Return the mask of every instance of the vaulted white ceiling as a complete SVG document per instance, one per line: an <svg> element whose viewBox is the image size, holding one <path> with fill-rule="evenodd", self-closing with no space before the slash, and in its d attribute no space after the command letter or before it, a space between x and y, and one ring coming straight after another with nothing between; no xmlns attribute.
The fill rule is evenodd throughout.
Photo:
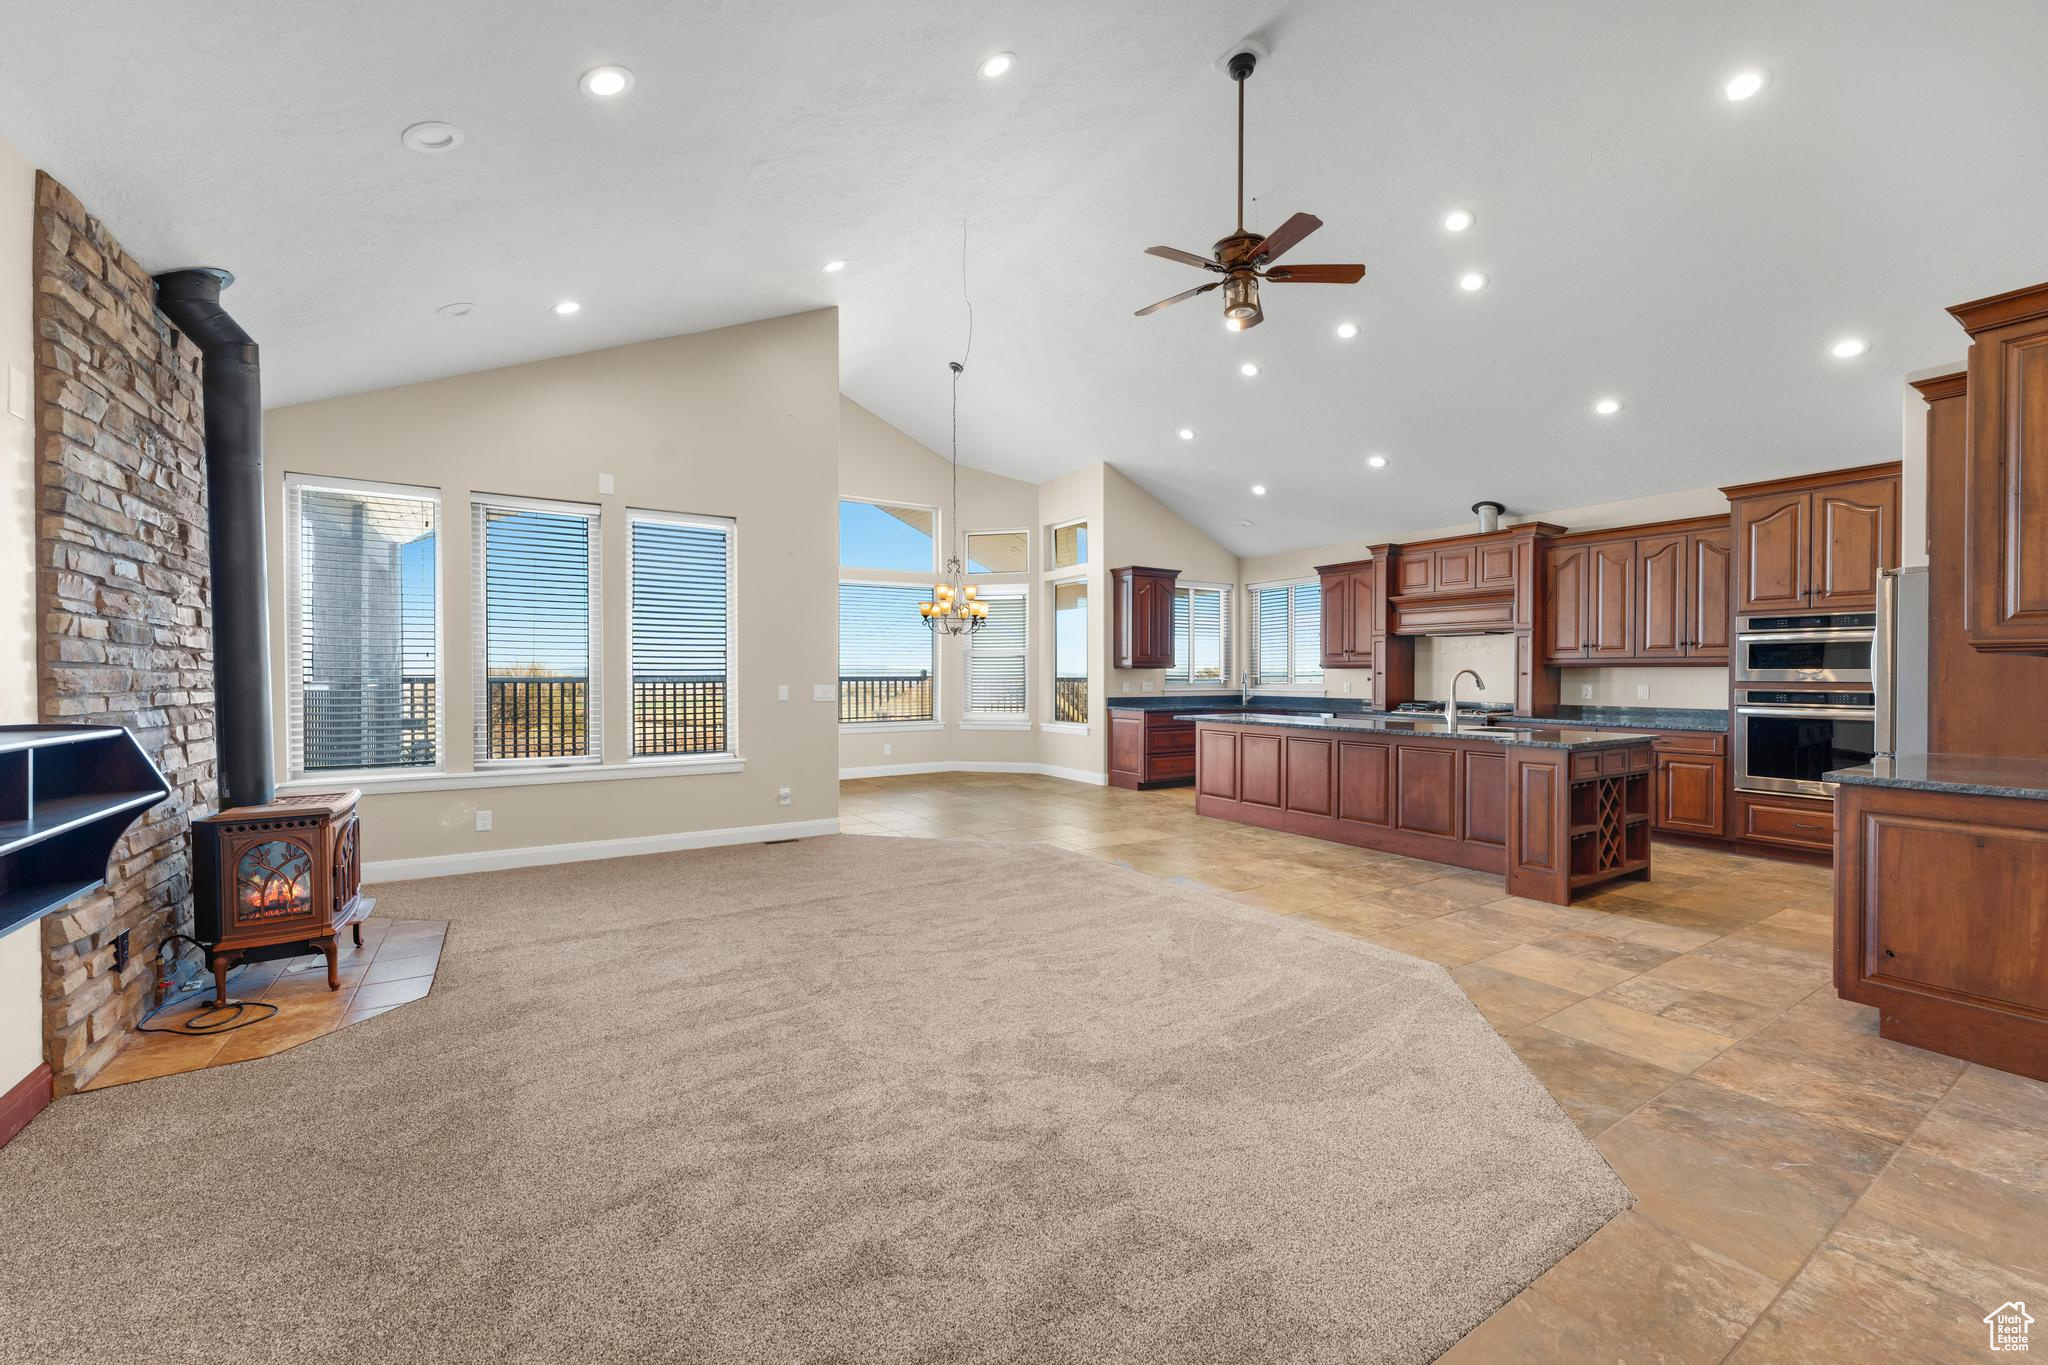
<svg viewBox="0 0 2048 1365"><path fill-rule="evenodd" d="M932 0L609 0L508 6L501 0L8 4L0 20L0 134L77 191L151 269L217 263L241 276L228 302L264 346L268 401L288 403L838 304L845 393L936 450L948 444L946 362L964 347L960 229L966 224L974 336L960 422L964 462L1034 480L1107 459L1234 551L1253 553L1455 523L1479 496L1525 511L1894 457L1901 374L1962 356L1946 305L2048 278L2048 178L2040 175L2048 7L2035 0L1719 0L1715 2L1363 0L936 3ZM1158 241L1202 252L1231 225L1232 88L1215 63L1252 31L1272 49L1250 86L1250 192L1259 229L1306 209L1326 222L1291 258L1368 263L1362 285L1269 287L1264 326L1226 334L1214 294L1142 320L1132 310L1200 281L1195 271L1140 254ZM427 118L459 124L466 143L439 157L404 149L400 129ZM603 61L630 66L637 84L612 104L579 93L578 73ZM1721 85L1746 66L1771 75L1759 97L1730 104ZM976 64L1001 49L1019 58L1002 81L977 80ZM1873 349L1843 363L1827 347L1854 333ZM1459 205L1479 216L1461 237L1439 225ZM1610 420L1589 411L1603 393L1627 404ZM1469 268L1493 281L1476 295L1455 286ZM435 317L457 299L477 304L467 319Z"/></svg>

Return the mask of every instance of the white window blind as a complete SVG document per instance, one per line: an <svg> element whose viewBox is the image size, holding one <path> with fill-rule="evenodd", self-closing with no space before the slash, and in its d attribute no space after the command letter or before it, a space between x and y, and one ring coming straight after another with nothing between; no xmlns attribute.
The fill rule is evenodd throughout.
<svg viewBox="0 0 2048 1365"><path fill-rule="evenodd" d="M1221 585L1185 585L1176 587L1173 604L1174 666L1166 675L1168 683L1186 686L1219 686L1228 682L1230 675L1229 640L1229 588Z"/></svg>
<svg viewBox="0 0 2048 1365"><path fill-rule="evenodd" d="M631 719L634 756L731 753L734 749L731 725L730 635L733 603L732 521L631 510L629 517L631 604Z"/></svg>
<svg viewBox="0 0 2048 1365"><path fill-rule="evenodd" d="M1249 634L1254 655L1254 676L1258 685L1276 686L1317 684L1322 681L1321 654L1321 591L1319 581L1259 585L1247 590L1252 615Z"/></svg>
<svg viewBox="0 0 2048 1365"><path fill-rule="evenodd" d="M980 628L967 641L965 651L965 714L971 718L1028 721L1027 680L1027 600L1023 588L979 586L979 599L988 605L988 615Z"/></svg>
<svg viewBox="0 0 2048 1365"><path fill-rule="evenodd" d="M599 509L582 505L493 497L473 502L476 760L479 764L524 760L596 760L601 757Z"/></svg>
<svg viewBox="0 0 2048 1365"><path fill-rule="evenodd" d="M840 721L846 724L934 720L936 639L918 612L918 602L930 599L930 585L908 586L842 582L839 591L839 663Z"/></svg>
<svg viewBox="0 0 2048 1365"><path fill-rule="evenodd" d="M1063 723L1086 724L1089 717L1088 686L1088 584L1083 580L1052 584L1053 612L1053 695L1052 720Z"/></svg>
<svg viewBox="0 0 2048 1365"><path fill-rule="evenodd" d="M431 490L291 478L286 483L286 564L288 749L293 772L436 767L440 690L438 627L438 495Z"/></svg>

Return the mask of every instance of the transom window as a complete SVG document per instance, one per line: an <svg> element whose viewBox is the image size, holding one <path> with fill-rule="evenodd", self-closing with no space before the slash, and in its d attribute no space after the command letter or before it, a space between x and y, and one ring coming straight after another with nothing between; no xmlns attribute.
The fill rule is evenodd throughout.
<svg viewBox="0 0 2048 1365"><path fill-rule="evenodd" d="M1029 569L1029 536L1027 530L968 532L965 537L966 572L973 574L1023 573Z"/></svg>
<svg viewBox="0 0 2048 1365"><path fill-rule="evenodd" d="M931 574L937 569L936 542L937 511L931 507L842 498L839 519L840 564L843 568Z"/></svg>
<svg viewBox="0 0 2048 1365"><path fill-rule="evenodd" d="M1320 686L1324 677L1321 662L1321 628L1322 598L1319 580L1304 580L1295 582L1254 585L1246 590L1251 613L1248 632L1256 686Z"/></svg>
<svg viewBox="0 0 2048 1365"><path fill-rule="evenodd" d="M1063 568L1089 563L1088 526L1084 520L1052 526L1049 537L1051 568Z"/></svg>

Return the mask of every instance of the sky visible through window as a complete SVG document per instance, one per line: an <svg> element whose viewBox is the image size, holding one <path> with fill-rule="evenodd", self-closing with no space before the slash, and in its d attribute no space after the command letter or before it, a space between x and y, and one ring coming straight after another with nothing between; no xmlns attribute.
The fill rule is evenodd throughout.
<svg viewBox="0 0 2048 1365"><path fill-rule="evenodd" d="M847 500L840 501L840 564L846 568L899 571L926 574L934 573L935 561L929 509L901 508L902 512L924 519L923 530L913 526L881 505Z"/></svg>
<svg viewBox="0 0 2048 1365"><path fill-rule="evenodd" d="M491 509L488 514L485 551L487 672L492 676L533 676L586 677L589 670L590 605L589 520L581 516L525 510Z"/></svg>

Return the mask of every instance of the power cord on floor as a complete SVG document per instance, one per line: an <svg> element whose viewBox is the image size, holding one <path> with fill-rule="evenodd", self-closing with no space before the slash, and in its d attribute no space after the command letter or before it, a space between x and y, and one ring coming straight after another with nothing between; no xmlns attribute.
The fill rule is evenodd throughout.
<svg viewBox="0 0 2048 1365"><path fill-rule="evenodd" d="M147 1027L152 1019L183 1002L166 1001L146 1013L136 1026L135 1032L188 1036L216 1036L273 1018L280 1012L281 1006L264 1002L222 1002L217 999L214 1004L201 1009L175 1027ZM189 935L173 932L158 945L158 952L180 940L205 951L205 946ZM212 1015L225 1016L212 1022L198 1022ZM260 1014L252 1012L257 1010L268 1011Z"/></svg>

